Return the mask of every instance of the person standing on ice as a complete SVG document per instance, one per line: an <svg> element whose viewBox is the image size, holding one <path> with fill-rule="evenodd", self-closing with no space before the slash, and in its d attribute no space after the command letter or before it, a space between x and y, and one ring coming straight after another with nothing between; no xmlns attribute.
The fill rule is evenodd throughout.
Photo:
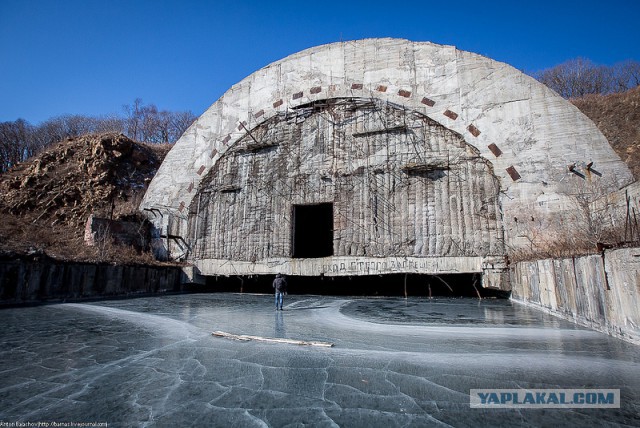
<svg viewBox="0 0 640 428"><path fill-rule="evenodd" d="M278 273L273 281L272 285L275 290L275 302L276 310L283 310L283 305L284 295L286 294L287 284L286 280L283 274Z"/></svg>

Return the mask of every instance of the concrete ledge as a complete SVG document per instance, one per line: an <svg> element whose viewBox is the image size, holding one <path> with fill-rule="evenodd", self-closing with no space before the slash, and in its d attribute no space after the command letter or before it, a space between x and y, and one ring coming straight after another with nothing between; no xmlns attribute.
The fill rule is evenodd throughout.
<svg viewBox="0 0 640 428"><path fill-rule="evenodd" d="M368 257L326 257L322 258L305 259L277 258L253 262L212 259L197 260L195 264L202 275L254 275L283 273L289 275L312 276L335 276L368 275L407 273L441 274L452 273L482 273L483 257L431 257L427 258L409 257L386 257L382 258Z"/></svg>
<svg viewBox="0 0 640 428"><path fill-rule="evenodd" d="M307 259L276 258L253 262L212 259L196 260L195 267L201 275L207 276L252 275L273 275L277 273L300 276L321 276L330 277L396 274L402 273L434 275L445 274L459 274L478 273L482 274L482 287L509 291L508 271L503 258L490 257L385 257L381 258L369 257L331 257Z"/></svg>

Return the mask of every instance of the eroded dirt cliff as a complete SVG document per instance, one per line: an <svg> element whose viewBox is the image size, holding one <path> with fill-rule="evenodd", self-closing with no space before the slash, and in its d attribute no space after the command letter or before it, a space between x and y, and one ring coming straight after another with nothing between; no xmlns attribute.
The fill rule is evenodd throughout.
<svg viewBox="0 0 640 428"><path fill-rule="evenodd" d="M135 142L121 134L86 135L86 136L60 142L0 176L0 251L22 253L44 252L54 258L91 261L97 258L96 249L85 246L83 240L85 222L91 213L106 218L135 220L138 206L148 182L154 175L170 146L152 145ZM134 252L119 249L120 256L136 259Z"/></svg>

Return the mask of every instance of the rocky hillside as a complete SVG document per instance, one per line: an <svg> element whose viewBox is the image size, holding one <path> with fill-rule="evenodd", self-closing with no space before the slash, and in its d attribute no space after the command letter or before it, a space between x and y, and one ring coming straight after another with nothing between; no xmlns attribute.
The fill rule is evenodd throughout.
<svg viewBox="0 0 640 428"><path fill-rule="evenodd" d="M23 253L44 252L54 258L92 261L96 259L95 249L86 247L83 241L85 222L90 214L113 219L131 219L136 217L138 205L144 193L146 185L154 175L168 150L168 146L143 144L135 142L120 134L89 135L61 142L48 148L37 156L17 166L0 176L0 212L4 220L0 223L0 252L12 252Z"/></svg>
<svg viewBox="0 0 640 428"><path fill-rule="evenodd" d="M593 121L605 136L618 154L627 164L632 171L636 180L640 179L640 86L626 92L607 95L591 95L570 101Z"/></svg>

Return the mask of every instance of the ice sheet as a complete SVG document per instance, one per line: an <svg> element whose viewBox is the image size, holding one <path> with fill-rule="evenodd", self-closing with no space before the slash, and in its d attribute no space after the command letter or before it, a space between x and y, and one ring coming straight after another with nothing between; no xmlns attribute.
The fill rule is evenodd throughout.
<svg viewBox="0 0 640 428"><path fill-rule="evenodd" d="M640 425L640 348L506 301L469 299L337 298L318 296L287 296L284 311L274 311L272 295L193 294L75 304L64 304L0 310L2 349L0 353L0 421L101 421L113 426L460 426L500 425L511 426ZM473 388L620 388L622 409L522 409L484 410L469 407L469 390ZM275 343L241 342L210 336L212 331L335 343L334 348L317 348Z"/></svg>

